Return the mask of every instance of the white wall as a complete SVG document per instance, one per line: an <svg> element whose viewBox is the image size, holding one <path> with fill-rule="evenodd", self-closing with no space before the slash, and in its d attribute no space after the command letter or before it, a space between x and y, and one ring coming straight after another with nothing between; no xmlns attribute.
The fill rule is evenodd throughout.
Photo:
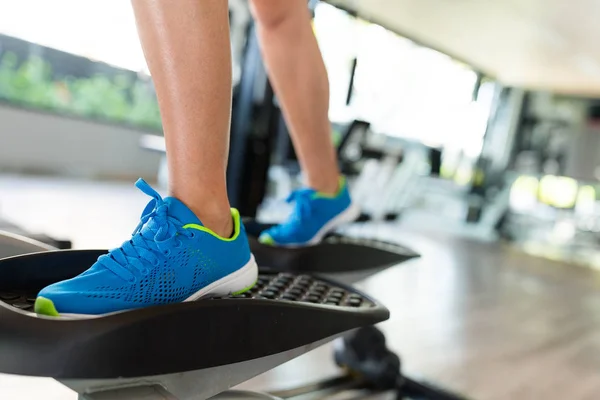
<svg viewBox="0 0 600 400"><path fill-rule="evenodd" d="M49 114L39 113L0 105L0 170L7 171L41 173L62 174L94 178L107 178L134 179L138 177L154 180L158 170L160 155L139 148L139 139L145 132L112 125L108 125Z"/></svg>

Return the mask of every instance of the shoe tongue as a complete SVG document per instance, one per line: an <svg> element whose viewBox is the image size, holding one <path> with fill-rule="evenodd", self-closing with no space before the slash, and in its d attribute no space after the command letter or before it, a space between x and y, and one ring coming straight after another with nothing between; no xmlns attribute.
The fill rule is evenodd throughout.
<svg viewBox="0 0 600 400"><path fill-rule="evenodd" d="M169 215L170 215L178 220L183 224L197 224L203 226L202 222L198 218L184 203L177 199L173 197L168 197L163 200L169 206Z"/></svg>

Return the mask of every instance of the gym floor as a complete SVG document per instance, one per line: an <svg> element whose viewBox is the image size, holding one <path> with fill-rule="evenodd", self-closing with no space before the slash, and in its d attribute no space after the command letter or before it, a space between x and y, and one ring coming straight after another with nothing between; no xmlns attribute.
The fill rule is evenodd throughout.
<svg viewBox="0 0 600 400"><path fill-rule="evenodd" d="M387 335L390 346L402 356L405 373L422 377L478 400L531 399L552 399L592 400L600 397L600 274L596 271L523 255L500 243L482 243L426 228L416 229L399 225L392 230L395 239L422 254L421 258L389 269L363 282L360 287L390 308L393 317L381 326ZM68 180L64 179L0 176L0 216L32 231L72 239L76 248L107 248L119 245L133 230L147 198L130 184ZM246 383L242 387L256 389L274 389L307 383L338 373L331 359L331 346L325 346ZM29 400L75 400L74 393L50 379L26 378L0 375L1 398Z"/></svg>

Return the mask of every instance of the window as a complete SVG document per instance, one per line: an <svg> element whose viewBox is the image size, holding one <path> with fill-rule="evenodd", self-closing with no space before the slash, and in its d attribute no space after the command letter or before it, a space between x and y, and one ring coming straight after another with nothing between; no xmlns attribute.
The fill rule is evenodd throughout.
<svg viewBox="0 0 600 400"><path fill-rule="evenodd" d="M134 15L129 1L82 0L0 0L0 101L25 107L110 122L124 123L149 130L161 131L161 121L158 105L136 30ZM240 55L247 22L250 18L247 4L240 0L236 1L230 0L230 11L232 30L234 70L234 83L239 77Z"/></svg>
<svg viewBox="0 0 600 400"><path fill-rule="evenodd" d="M330 119L335 122L344 122L354 117L346 105L346 101L350 79L353 59L357 53L356 42L358 21L346 13L326 3L319 3L315 11L314 28L325 64L329 72L330 94Z"/></svg>
<svg viewBox="0 0 600 400"><path fill-rule="evenodd" d="M152 84L146 70L146 65L137 36L133 15L129 2L122 2L61 0L50 2L42 0L22 0L18 2L7 0L0 0L0 100L24 107L111 122L122 123L156 131L161 130L161 120Z"/></svg>
<svg viewBox="0 0 600 400"><path fill-rule="evenodd" d="M316 8L315 29L329 74L331 88L330 117L333 121L356 119L363 119L370 122L374 130L387 135L417 140L432 145L459 148L475 155L479 154L487 120L487 109L472 102L473 90L478 76L472 69L439 52L423 47L382 27L351 16L345 12L329 5L321 4ZM352 61L355 56L358 60L355 78L353 99L350 108L345 105L350 78Z"/></svg>

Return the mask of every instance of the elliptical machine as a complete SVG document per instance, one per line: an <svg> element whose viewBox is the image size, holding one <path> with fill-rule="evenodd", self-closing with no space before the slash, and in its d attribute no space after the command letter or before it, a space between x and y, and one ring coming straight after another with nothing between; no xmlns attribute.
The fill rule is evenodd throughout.
<svg viewBox="0 0 600 400"><path fill-rule="evenodd" d="M372 394L392 390L399 399L459 400L463 398L401 376L400 359L386 348L384 335L373 326L389 317L388 310L371 297L352 288L350 284L385 268L416 257L415 253L399 245L331 234L319 245L298 249L280 249L261 245L251 237L251 246L261 268L257 285L249 292L236 296L149 308L82 320L60 320L34 315L32 308L36 292L50 283L71 277L85 270L104 250L52 250L5 258L0 263L0 372L9 374L51 377L77 392L80 400L151 400L256 399L321 398L325 395L353 389ZM227 390L236 385L335 339L335 360L346 372L340 377L288 390L266 393ZM248 232L256 234L266 226L247 220ZM345 284L330 276L344 277ZM206 327L206 320L216 322Z"/></svg>

